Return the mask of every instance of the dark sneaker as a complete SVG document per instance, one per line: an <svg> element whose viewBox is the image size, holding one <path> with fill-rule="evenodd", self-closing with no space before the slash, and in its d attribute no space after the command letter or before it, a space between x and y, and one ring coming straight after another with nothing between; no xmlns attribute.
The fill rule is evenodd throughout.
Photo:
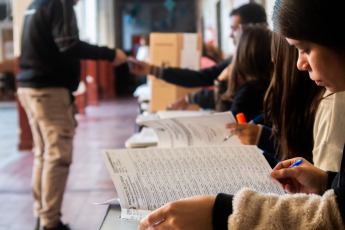
<svg viewBox="0 0 345 230"><path fill-rule="evenodd" d="M58 226L53 228L49 228L43 227L43 230L71 230L67 224L63 224L60 220Z"/></svg>
<svg viewBox="0 0 345 230"><path fill-rule="evenodd" d="M38 216L36 219L36 224L34 230L40 230L40 219Z"/></svg>

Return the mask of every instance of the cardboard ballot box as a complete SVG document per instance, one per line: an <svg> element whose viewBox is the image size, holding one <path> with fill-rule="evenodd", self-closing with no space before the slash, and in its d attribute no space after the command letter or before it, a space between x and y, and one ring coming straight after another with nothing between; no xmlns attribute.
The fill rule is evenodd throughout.
<svg viewBox="0 0 345 230"><path fill-rule="evenodd" d="M151 64L158 66L162 66L163 62L165 67L173 67L186 68L195 70L199 70L202 51L202 38L201 34L189 33L150 33L150 56ZM150 111L155 112L159 110L166 110L166 107L177 99L191 92L199 91L202 88L187 88L178 86L168 83L163 80L157 79L153 76L149 76L149 80L152 88L150 104ZM193 107L192 109L199 109L198 105Z"/></svg>

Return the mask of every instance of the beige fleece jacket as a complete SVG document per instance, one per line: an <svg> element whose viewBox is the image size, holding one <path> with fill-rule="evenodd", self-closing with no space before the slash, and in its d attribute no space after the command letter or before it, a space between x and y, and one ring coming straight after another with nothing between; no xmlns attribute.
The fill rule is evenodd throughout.
<svg viewBox="0 0 345 230"><path fill-rule="evenodd" d="M262 229L268 230L299 229L303 230L316 229L345 229L341 216L337 206L336 197L333 190L328 190L323 196L300 194L286 194L281 196L274 194L261 194L250 189L244 188L237 193L234 197L233 204L233 214L230 215L228 219L228 229L234 230L235 229L247 230Z"/></svg>

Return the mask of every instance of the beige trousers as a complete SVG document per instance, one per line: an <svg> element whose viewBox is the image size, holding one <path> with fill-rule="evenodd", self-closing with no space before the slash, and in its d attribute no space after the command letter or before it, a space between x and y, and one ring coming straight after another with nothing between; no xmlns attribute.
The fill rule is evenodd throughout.
<svg viewBox="0 0 345 230"><path fill-rule="evenodd" d="M76 123L74 116L77 110L75 105L71 100L70 94L68 90L63 88L46 88L42 89L24 88L18 88L18 95L20 102L27 114L33 136L34 144L34 159L32 181L32 187L34 203L34 215L41 218L41 225L49 228L54 227L58 224L61 216L60 210L67 179L72 158L73 138L75 133Z"/></svg>

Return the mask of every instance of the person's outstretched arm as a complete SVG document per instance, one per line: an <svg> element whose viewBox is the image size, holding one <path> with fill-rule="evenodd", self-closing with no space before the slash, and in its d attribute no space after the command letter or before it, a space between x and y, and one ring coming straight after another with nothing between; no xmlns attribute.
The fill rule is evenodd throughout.
<svg viewBox="0 0 345 230"><path fill-rule="evenodd" d="M161 79L173 84L185 87L190 87L209 86L214 84L214 81L231 62L231 58L225 60L219 63L215 66L197 71L188 69L167 67L167 68L160 67L151 65L148 63L139 61L133 58L129 58L130 71L136 75L146 75L150 74L155 76L159 79Z"/></svg>
<svg viewBox="0 0 345 230"><path fill-rule="evenodd" d="M190 93L184 96L179 98L175 101L172 103L168 105L167 110L184 110L188 108L189 106L193 105L197 105L203 109L210 109L214 110L215 109L214 90L212 89L204 89L199 91Z"/></svg>
<svg viewBox="0 0 345 230"><path fill-rule="evenodd" d="M58 3L54 6L55 8L51 16L52 24L51 32L54 38L54 41L60 52L65 54L68 57L79 58L77 59L107 60L113 62L113 65L119 65L126 62L126 56L122 50L118 49L111 49L107 47L101 47L84 42L79 39L79 34L77 25L76 16L73 7L73 1L67 1L65 2Z"/></svg>

